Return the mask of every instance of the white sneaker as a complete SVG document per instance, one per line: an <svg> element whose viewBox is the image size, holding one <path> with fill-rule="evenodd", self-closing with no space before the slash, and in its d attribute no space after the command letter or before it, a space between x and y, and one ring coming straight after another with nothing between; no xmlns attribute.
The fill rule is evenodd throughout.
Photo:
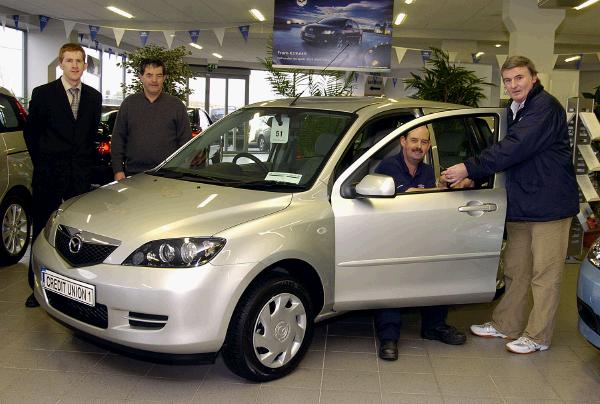
<svg viewBox="0 0 600 404"><path fill-rule="evenodd" d="M527 337L522 336L516 340L506 344L506 349L514 353L525 354L532 353L538 351L545 351L550 347L546 345L539 344Z"/></svg>
<svg viewBox="0 0 600 404"><path fill-rule="evenodd" d="M479 325L470 325L470 329L473 334L482 337L491 338L495 337L504 338L508 337L495 329L491 322L487 322Z"/></svg>

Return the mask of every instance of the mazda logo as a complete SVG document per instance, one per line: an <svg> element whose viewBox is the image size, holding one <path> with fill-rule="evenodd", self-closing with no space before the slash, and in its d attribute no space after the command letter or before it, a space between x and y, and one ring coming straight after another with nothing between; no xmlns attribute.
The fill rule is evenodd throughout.
<svg viewBox="0 0 600 404"><path fill-rule="evenodd" d="M79 253L82 247L84 242L83 239L80 234L74 234L70 239L68 245L69 251L74 254L75 254Z"/></svg>

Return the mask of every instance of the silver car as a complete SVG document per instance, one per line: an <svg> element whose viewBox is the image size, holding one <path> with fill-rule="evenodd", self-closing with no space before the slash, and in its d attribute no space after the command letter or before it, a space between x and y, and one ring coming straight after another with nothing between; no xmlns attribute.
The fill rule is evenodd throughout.
<svg viewBox="0 0 600 404"><path fill-rule="evenodd" d="M0 86L0 218L1 222L0 261L0 266L12 265L17 262L24 256L30 241L30 216L29 211L31 200L32 163L23 136L23 129L27 115L25 110L12 94Z"/></svg>
<svg viewBox="0 0 600 404"><path fill-rule="evenodd" d="M46 311L65 324L110 343L163 355L199 353L212 359L220 350L228 367L239 376L263 382L284 376L296 367L310 344L315 322L344 311L375 308L483 302L494 298L507 201L501 173L470 189L396 194L393 178L373 173L381 160L400 151L399 135L421 125L429 125L432 147L426 159L437 171L475 155L504 134L506 117L501 109L461 109L457 106L426 101L379 98L308 98L280 100L246 106L217 122L154 169L65 202L52 217L34 246L35 296ZM248 134L260 121L271 124L269 153L249 153Z"/></svg>

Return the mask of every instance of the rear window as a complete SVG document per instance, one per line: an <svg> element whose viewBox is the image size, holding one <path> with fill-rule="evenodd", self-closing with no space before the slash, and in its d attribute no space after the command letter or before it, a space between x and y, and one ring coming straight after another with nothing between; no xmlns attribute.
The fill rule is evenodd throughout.
<svg viewBox="0 0 600 404"><path fill-rule="evenodd" d="M14 101L10 98L0 93L0 132L22 130L22 123L19 117L18 111Z"/></svg>

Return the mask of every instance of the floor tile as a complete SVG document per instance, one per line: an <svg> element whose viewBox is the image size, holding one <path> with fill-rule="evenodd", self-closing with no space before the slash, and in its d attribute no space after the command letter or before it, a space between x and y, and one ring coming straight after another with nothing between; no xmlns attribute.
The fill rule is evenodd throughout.
<svg viewBox="0 0 600 404"><path fill-rule="evenodd" d="M491 376L500 393L503 398L545 399L558 399L559 397L549 383L545 379L541 378L507 377L505 376Z"/></svg>
<svg viewBox="0 0 600 404"><path fill-rule="evenodd" d="M103 374L87 373L79 384L72 386L65 395L66 398L73 399L80 399L97 398L113 400L126 400L141 378L131 376L111 374Z"/></svg>
<svg viewBox="0 0 600 404"><path fill-rule="evenodd" d="M107 354L100 359L90 371L94 373L109 374L122 374L132 376L142 376L148 373L149 370L153 367L153 363L148 361L138 360L130 357L111 354Z"/></svg>
<svg viewBox="0 0 600 404"><path fill-rule="evenodd" d="M195 364L186 365L153 364L149 371L146 374L147 377L153 377L166 378L180 380L188 380L193 383L202 381L209 370L211 369L212 365L193 365Z"/></svg>
<svg viewBox="0 0 600 404"><path fill-rule="evenodd" d="M365 403L372 404L381 403L381 394L378 392L360 392L350 391L328 390L323 390L321 396L320 404L354 404Z"/></svg>
<svg viewBox="0 0 600 404"><path fill-rule="evenodd" d="M433 369L430 360L428 356L408 355L400 354L397 361L393 361L379 360L378 363L380 372L398 372L421 373L433 373Z"/></svg>
<svg viewBox="0 0 600 404"><path fill-rule="evenodd" d="M327 331L329 336L341 336L364 337L374 337L374 329L372 323L339 323L335 322L328 325Z"/></svg>
<svg viewBox="0 0 600 404"><path fill-rule="evenodd" d="M202 382L200 381L180 380L161 378L140 378L138 382L129 393L127 398L145 401L151 400L155 401L166 402L172 401L177 402L188 402L194 398L195 394Z"/></svg>
<svg viewBox="0 0 600 404"><path fill-rule="evenodd" d="M323 369L324 363L325 351L314 351L308 350L305 356L300 363L298 367L304 368Z"/></svg>
<svg viewBox="0 0 600 404"><path fill-rule="evenodd" d="M444 403L443 397L435 395L414 394L396 393L383 393L382 398L383 404L440 404Z"/></svg>
<svg viewBox="0 0 600 404"><path fill-rule="evenodd" d="M560 398L566 401L582 401L587 402L596 401L600 401L600 380L594 377L575 377L553 376L549 376L548 379L554 389Z"/></svg>
<svg viewBox="0 0 600 404"><path fill-rule="evenodd" d="M438 395L440 394L437 382L433 374L418 374L393 372L380 373L381 381L381 391L387 393L404 393L415 394Z"/></svg>
<svg viewBox="0 0 600 404"><path fill-rule="evenodd" d="M215 384L205 381L198 389L192 401L193 403L214 404L251 403L257 403L260 389L258 384L219 383Z"/></svg>
<svg viewBox="0 0 600 404"><path fill-rule="evenodd" d="M455 396L444 396L444 404L504 404L504 400L500 398L478 398Z"/></svg>
<svg viewBox="0 0 600 404"><path fill-rule="evenodd" d="M306 389L282 387L270 387L265 385L261 385L258 395L258 402L262 404L279 404L283 403L288 404L319 404L320 389Z"/></svg>
<svg viewBox="0 0 600 404"><path fill-rule="evenodd" d="M379 374L376 372L367 372L347 370L336 370L324 369L323 376L322 389L327 390L356 391L365 392L380 392L380 387Z"/></svg>
<svg viewBox="0 0 600 404"><path fill-rule="evenodd" d="M462 396L474 398L500 398L500 396L495 385L490 376L474 376L452 375L437 375L437 379L441 392L442 396Z"/></svg>
<svg viewBox="0 0 600 404"><path fill-rule="evenodd" d="M375 372L378 370L377 357L375 354L367 353L334 352L333 352L326 352L325 357L325 369L336 370L354 370Z"/></svg>
<svg viewBox="0 0 600 404"><path fill-rule="evenodd" d="M327 351L353 352L358 353L376 353L375 338L351 337L344 337L334 336L332 337L327 337L326 348Z"/></svg>
<svg viewBox="0 0 600 404"><path fill-rule="evenodd" d="M315 369L297 368L288 375L286 377L269 382L268 385L275 387L288 387L316 389L320 388L321 385L322 369Z"/></svg>
<svg viewBox="0 0 600 404"><path fill-rule="evenodd" d="M474 376L479 376L487 374L488 369L484 364L482 358L464 358L454 357L432 356L430 359L434 373L437 375L451 375Z"/></svg>

